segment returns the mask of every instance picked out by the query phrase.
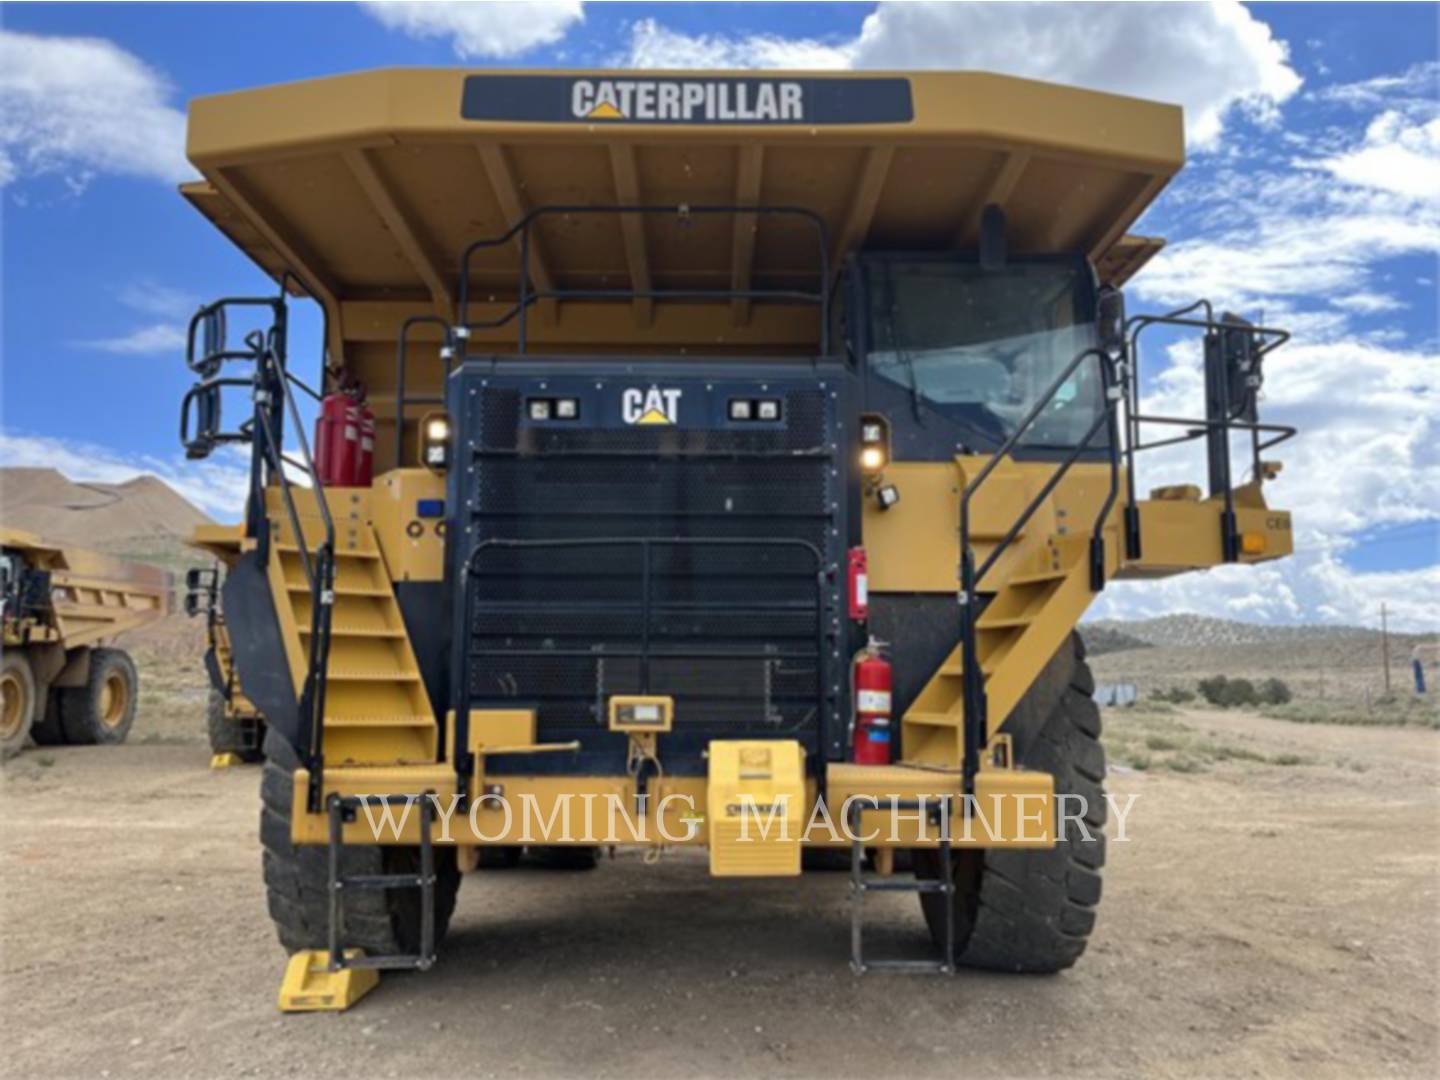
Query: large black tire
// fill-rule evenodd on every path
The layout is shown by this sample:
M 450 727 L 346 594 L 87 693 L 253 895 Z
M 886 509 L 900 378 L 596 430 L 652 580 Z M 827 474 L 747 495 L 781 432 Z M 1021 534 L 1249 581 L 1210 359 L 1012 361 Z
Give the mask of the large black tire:
M 37 746 L 52 746 L 64 744 L 65 738 L 60 719 L 59 691 L 55 688 L 42 688 L 43 703 L 43 714 L 38 713 L 31 731 L 31 737 Z
M 291 843 L 292 775 L 300 760 L 286 739 L 270 730 L 265 739 L 261 789 L 260 837 L 269 911 L 282 947 L 291 953 L 306 949 L 325 949 L 328 944 L 328 848 L 310 845 L 298 847 Z M 419 951 L 420 893 L 416 888 L 386 890 L 358 890 L 344 895 L 342 945 L 361 948 L 369 955 L 415 954 Z M 419 868 L 419 847 L 346 845 L 342 850 L 341 871 L 343 875 L 416 873 Z M 454 847 L 435 847 L 435 939 L 437 947 L 443 939 L 453 913 L 461 877 Z
M 37 713 L 40 709 L 38 684 L 28 657 L 22 651 L 10 650 L 0 654 L 0 759 L 8 758 L 22 751 L 32 730 Z
M 1064 834 L 1052 850 L 968 850 L 952 853 L 957 959 L 966 966 L 1007 972 L 1052 973 L 1072 966 L 1084 951 L 1096 918 L 1105 853 L 1104 751 L 1100 741 L 1100 713 L 1092 697 L 1094 686 L 1079 636 L 1074 634 L 1050 662 L 1002 729 L 1012 735 L 1018 765 L 1054 775 L 1056 792 L 1084 795 L 1087 807 L 1084 820 L 1092 839 L 1087 841 L 1076 823 L 1067 820 Z M 933 938 L 941 942 L 944 896 L 921 894 L 922 907 Z M 916 876 L 936 878 L 938 861 L 934 852 L 917 852 Z
M 66 743 L 73 745 L 112 745 L 124 742 L 134 722 L 138 697 L 138 674 L 132 658 L 122 650 L 95 647 L 90 654 L 88 679 L 84 686 L 58 690 L 60 727 Z
M 212 754 L 233 753 L 244 761 L 252 763 L 260 761 L 264 756 L 258 741 L 260 735 L 255 729 L 256 721 L 231 717 L 224 694 L 212 687 L 207 704 L 207 731 Z

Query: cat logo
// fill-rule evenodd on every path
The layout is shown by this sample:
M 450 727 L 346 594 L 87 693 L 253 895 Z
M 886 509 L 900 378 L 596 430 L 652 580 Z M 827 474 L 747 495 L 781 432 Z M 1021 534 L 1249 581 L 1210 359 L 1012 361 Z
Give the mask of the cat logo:
M 678 422 L 678 403 L 683 391 L 679 389 L 663 389 L 653 385 L 647 390 L 631 388 L 624 391 L 622 397 L 622 418 L 627 425 L 672 425 Z

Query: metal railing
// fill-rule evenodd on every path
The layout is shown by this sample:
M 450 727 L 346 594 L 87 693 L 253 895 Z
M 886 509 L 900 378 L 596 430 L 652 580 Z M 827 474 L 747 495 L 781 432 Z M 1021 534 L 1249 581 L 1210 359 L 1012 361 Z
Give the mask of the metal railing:
M 1204 299 L 1164 315 L 1137 315 L 1125 321 L 1125 358 L 1134 373 L 1128 384 L 1126 403 L 1126 446 L 1127 502 L 1125 513 L 1126 555 L 1133 560 L 1142 554 L 1134 461 L 1136 453 L 1217 435 L 1224 443 L 1222 477 L 1214 478 L 1223 495 L 1222 554 L 1227 562 L 1237 561 L 1239 553 L 1230 465 L 1230 432 L 1247 430 L 1251 436 L 1252 474 L 1258 478 L 1262 469 L 1261 453 L 1293 437 L 1298 430 L 1291 426 L 1242 420 L 1233 415 L 1227 378 L 1216 381 L 1218 418 L 1193 419 L 1143 414 L 1140 407 L 1139 346 L 1141 333 L 1154 326 L 1169 326 L 1204 330 L 1207 342 L 1217 335 L 1239 331 L 1245 335 L 1256 373 L 1264 357 L 1290 339 L 1290 333 L 1282 329 L 1216 320 L 1212 303 Z M 1184 435 L 1147 443 L 1143 442 L 1142 429 L 1146 423 L 1188 428 Z M 1196 309 L 1205 311 L 1204 319 L 1189 317 Z
M 495 329 L 516 322 L 516 354 L 527 354 L 529 342 L 529 310 L 543 300 L 684 300 L 718 302 L 742 300 L 813 304 L 819 308 L 819 356 L 829 355 L 832 289 L 827 286 L 831 273 L 828 230 L 823 217 L 813 211 L 793 206 L 683 205 L 547 205 L 531 210 L 500 235 L 479 239 L 466 246 L 461 260 L 455 324 L 435 315 L 417 315 L 404 320 L 397 338 L 396 377 L 396 468 L 404 463 L 404 424 L 408 405 L 445 403 L 442 395 L 406 396 L 408 357 L 414 328 L 425 325 L 438 326 L 441 334 L 440 355 L 447 379 L 460 351 L 474 331 Z M 544 218 L 560 215 L 671 215 L 683 222 L 698 217 L 722 216 L 797 217 L 813 229 L 817 239 L 817 291 L 790 289 L 701 289 L 535 288 L 530 273 L 533 227 Z M 479 252 L 506 246 L 519 240 L 516 300 L 493 320 L 471 321 L 472 261 Z
M 1228 332 L 1241 334 L 1246 352 L 1243 362 L 1253 396 L 1258 394 L 1262 358 L 1290 339 L 1288 331 L 1215 318 L 1212 305 L 1205 300 L 1165 315 L 1139 315 L 1123 321 L 1123 331 L 1113 354 L 1095 346 L 1081 351 L 1064 367 L 961 494 L 959 513 L 960 580 L 960 630 L 963 665 L 964 742 L 963 773 L 967 792 L 971 791 L 988 731 L 988 699 L 976 641 L 980 584 L 1102 429 L 1108 433 L 1109 488 L 1093 524 L 1090 545 L 1090 582 L 1092 591 L 1102 590 L 1107 576 L 1104 526 L 1118 499 L 1122 457 L 1119 409 L 1124 405 L 1125 558 L 1139 559 L 1142 549 L 1134 460 L 1138 452 L 1217 435 L 1212 485 L 1222 500 L 1222 556 L 1228 563 L 1239 559 L 1239 546 L 1230 469 L 1230 436 L 1233 431 L 1249 431 L 1254 474 L 1258 478 L 1262 471 L 1261 453 L 1297 434 L 1295 427 L 1241 419 L 1229 397 L 1229 377 L 1214 380 L 1215 398 L 1206 404 L 1215 414 L 1199 420 L 1143 414 L 1140 407 L 1139 337 L 1149 326 L 1163 325 L 1202 329 L 1209 345 L 1222 346 L 1211 338 Z M 1012 458 L 1024 435 L 1087 360 L 1097 363 L 1104 406 L 1084 436 L 1056 468 L 977 568 L 970 533 L 971 503 L 1004 458 Z M 1147 423 L 1188 427 L 1185 435 L 1144 444 L 1142 426 Z M 1199 308 L 1205 311 L 1204 319 L 1188 317 Z
M 978 600 L 977 587 L 1102 429 L 1108 430 L 1109 491 L 1097 517 L 1091 543 L 1092 589 L 1103 588 L 1105 567 L 1103 523 L 1113 506 L 1119 490 L 1119 453 L 1116 408 L 1120 397 L 1115 358 L 1095 346 L 1078 353 L 1053 380 L 961 494 L 959 511 L 960 581 L 959 604 L 963 671 L 964 733 L 963 774 L 967 792 L 972 790 L 988 727 L 988 701 L 978 654 L 976 631 Z M 970 532 L 971 503 L 1004 458 L 1011 458 L 1020 442 L 1066 384 L 1089 359 L 1096 361 L 1105 405 L 1084 436 L 1055 469 L 977 570 Z
M 298 703 L 299 717 L 308 725 L 306 763 L 310 776 L 308 799 L 310 812 L 320 812 L 324 762 L 324 716 L 334 594 L 335 527 L 325 491 L 317 472 L 292 386 L 318 399 L 320 395 L 287 370 L 288 314 L 286 291 L 291 278 L 286 274 L 277 297 L 223 299 L 201 308 L 192 318 L 187 335 L 186 365 L 201 377 L 182 400 L 181 437 L 189 457 L 205 457 L 219 444 L 238 442 L 252 443 L 250 482 L 246 511 L 246 535 L 257 542 L 257 559 L 267 562 L 273 540 L 266 508 L 266 490 L 278 487 L 311 598 L 311 621 L 306 675 Z M 225 312 L 234 307 L 265 308 L 271 312 L 271 327 L 246 334 L 244 350 L 224 347 Z M 308 479 L 322 526 L 322 537 L 311 551 L 286 466 L 301 472 Z M 253 409 L 251 417 L 231 433 L 221 429 L 220 395 L 226 386 L 251 386 Z M 255 365 L 249 378 L 223 376 L 224 364 L 239 361 Z M 284 453 L 284 428 L 287 417 L 294 431 L 299 458 Z M 195 420 L 195 434 L 190 431 L 192 412 Z
M 822 216 L 811 210 L 795 206 L 680 205 L 548 205 L 532 209 L 501 235 L 472 242 L 462 256 L 458 307 L 458 328 L 466 331 L 495 328 L 517 320 L 517 352 L 526 353 L 528 341 L 528 309 L 538 301 L 594 299 L 627 300 L 689 300 L 711 302 L 742 300 L 815 304 L 820 310 L 820 355 L 829 355 L 830 256 L 828 230 Z M 535 288 L 531 280 L 532 226 L 543 218 L 559 215 L 595 215 L 599 214 L 670 215 L 684 221 L 699 217 L 718 216 L 795 217 L 807 223 L 815 232 L 818 255 L 817 287 L 814 292 L 796 289 L 585 289 Z M 520 251 L 516 302 L 494 320 L 472 323 L 469 319 L 471 265 L 476 252 L 511 244 L 518 236 Z

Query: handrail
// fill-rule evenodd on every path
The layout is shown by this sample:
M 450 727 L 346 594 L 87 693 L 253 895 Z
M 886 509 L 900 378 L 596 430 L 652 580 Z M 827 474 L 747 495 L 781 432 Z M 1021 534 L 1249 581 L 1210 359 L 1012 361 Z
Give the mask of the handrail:
M 405 392 L 406 378 L 406 354 L 411 327 L 424 324 L 439 325 L 442 333 L 441 359 L 444 363 L 446 379 L 450 374 L 454 353 L 451 327 L 447 320 L 435 315 L 415 315 L 407 318 L 402 324 L 397 343 L 396 411 L 395 432 L 395 465 L 397 469 L 403 467 L 404 423 L 407 400 Z M 431 398 L 416 398 L 416 403 L 437 403 Z M 438 403 L 443 403 L 443 394 Z
M 830 259 L 828 229 L 824 220 L 816 211 L 796 206 L 707 204 L 643 205 L 545 205 L 530 210 L 500 235 L 471 242 L 462 254 L 456 326 L 467 335 L 471 329 L 491 329 L 518 319 L 517 352 L 527 352 L 528 332 L 527 309 L 540 300 L 591 299 L 691 299 L 708 301 L 755 300 L 784 300 L 818 305 L 820 312 L 820 354 L 828 356 L 830 332 L 829 301 Z M 601 214 L 671 214 L 683 219 L 694 216 L 721 215 L 793 216 L 804 219 L 815 229 L 819 256 L 819 287 L 817 292 L 779 289 L 711 290 L 679 289 L 532 289 L 530 281 L 530 227 L 543 217 L 560 214 Z M 520 242 L 517 301 L 496 319 L 475 324 L 469 321 L 471 263 L 476 252 L 511 243 L 518 235 Z
M 324 751 L 324 721 L 334 594 L 335 526 L 323 485 L 317 472 L 284 362 L 282 337 L 277 352 L 277 334 L 273 330 L 259 361 L 266 367 L 266 390 L 257 392 L 256 415 L 272 477 L 277 480 L 310 590 L 311 616 L 308 668 L 299 703 L 301 715 L 309 719 L 309 782 L 308 801 L 311 812 L 319 812 L 323 787 Z M 295 432 L 303 471 L 309 476 L 324 535 L 314 552 L 313 564 L 290 481 L 285 471 L 287 457 L 271 425 L 267 401 L 260 395 L 278 391 Z M 252 497 L 264 500 L 262 491 L 252 493 Z
M 966 791 L 972 791 L 988 722 L 988 705 L 975 635 L 977 586 L 1047 498 L 1104 425 L 1114 431 L 1113 417 L 1118 398 L 1111 392 L 1112 382 L 1108 368 L 1115 362 L 1109 354 L 1093 346 L 1078 352 L 1053 380 L 961 494 L 959 509 L 960 580 L 959 596 L 964 705 L 964 742 L 962 768 Z M 1082 438 L 1020 514 L 977 571 L 974 552 L 970 539 L 970 504 L 1004 457 L 1012 457 L 1016 447 L 1069 379 L 1090 358 L 1098 359 L 1105 407 Z M 1118 446 L 1112 437 L 1109 449 L 1112 499 L 1118 487 Z M 1098 529 L 1092 540 L 1104 544 Z M 1103 574 L 1103 547 L 1098 561 Z
M 1222 381 L 1218 387 L 1221 397 L 1220 419 L 1186 420 L 1178 418 L 1147 416 L 1141 412 L 1139 394 L 1140 335 L 1150 327 L 1161 325 L 1205 330 L 1206 337 L 1224 330 L 1241 330 L 1257 342 L 1254 357 L 1256 363 L 1292 338 L 1288 331 L 1278 328 L 1217 321 L 1211 301 L 1204 299 L 1166 314 L 1133 316 L 1123 322 L 1124 360 L 1132 370 L 1126 400 L 1126 467 L 1127 505 L 1125 511 L 1125 537 L 1127 558 L 1139 558 L 1142 553 L 1136 485 L 1135 455 L 1143 450 L 1186 442 L 1222 429 L 1225 437 L 1224 510 L 1222 520 L 1222 553 L 1227 563 L 1239 557 L 1236 537 L 1233 487 L 1229 474 L 1229 433 L 1234 430 L 1251 431 L 1252 475 L 1260 475 L 1262 452 L 1291 438 L 1297 433 L 1296 427 L 1239 420 L 1231 416 L 1228 382 Z M 1200 428 L 1183 436 L 1146 445 L 1142 439 L 1142 424 L 1153 423 Z M 1197 308 L 1204 310 L 1204 319 L 1189 317 Z M 1261 431 L 1274 433 L 1276 437 L 1262 442 Z
M 1115 355 L 1094 346 L 1081 351 L 1059 373 L 962 493 L 959 509 L 961 643 L 964 677 L 964 746 L 963 773 L 967 790 L 971 790 L 988 727 L 988 702 L 976 639 L 978 586 L 1102 428 L 1108 429 L 1109 489 L 1097 513 L 1091 533 L 1091 587 L 1095 592 L 1104 587 L 1106 571 L 1104 526 L 1120 496 L 1120 405 L 1125 407 L 1126 558 L 1141 556 L 1134 459 L 1137 452 L 1196 439 L 1218 430 L 1225 432 L 1223 548 L 1227 562 L 1236 559 L 1234 489 L 1229 477 L 1229 432 L 1236 430 L 1251 432 L 1255 474 L 1260 475 L 1260 453 L 1296 435 L 1295 427 L 1232 417 L 1227 384 L 1219 385 L 1218 417 L 1195 420 L 1142 414 L 1139 399 L 1139 337 L 1154 324 L 1199 328 L 1209 335 L 1234 329 L 1251 336 L 1254 364 L 1291 338 L 1286 330 L 1215 320 L 1213 304 L 1204 299 L 1165 315 L 1139 315 L 1124 321 Z M 1105 405 L 1086 433 L 1046 480 L 977 569 L 970 539 L 970 504 L 1004 457 L 1012 457 L 1021 440 L 1068 379 L 1092 356 L 1097 359 Z M 1191 427 L 1185 435 L 1148 444 L 1141 442 L 1141 427 L 1145 422 Z M 1197 309 L 1204 311 L 1204 319 L 1190 317 Z
M 205 456 L 217 442 L 250 441 L 253 445 L 246 515 L 246 535 L 256 540 L 259 558 L 268 560 L 273 539 L 265 507 L 266 490 L 273 485 L 278 488 L 312 600 L 308 666 L 298 705 L 300 714 L 309 724 L 306 764 L 310 771 L 310 809 L 319 812 L 323 772 L 324 716 L 334 592 L 335 522 L 317 471 L 292 386 L 320 401 L 321 395 L 289 372 L 286 360 L 288 336 L 287 289 L 291 281 L 309 293 L 303 282 L 286 272 L 276 297 L 225 298 L 200 308 L 190 320 L 186 345 L 186 366 L 202 377 L 183 397 L 180 439 L 197 456 Z M 223 344 L 223 314 L 229 307 L 262 307 L 271 310 L 272 326 L 246 334 L 244 349 L 226 349 Z M 251 386 L 254 416 L 233 433 L 219 432 L 218 395 L 223 386 Z M 313 551 L 308 541 L 286 466 L 307 476 L 324 533 Z M 251 378 L 221 377 L 224 362 L 244 360 L 255 365 Z M 190 407 L 199 398 L 210 412 L 197 417 L 197 436 L 191 441 L 189 429 Z M 286 453 L 283 442 L 287 414 L 298 445 L 298 458 Z M 197 355 L 197 335 L 206 330 L 203 355 Z

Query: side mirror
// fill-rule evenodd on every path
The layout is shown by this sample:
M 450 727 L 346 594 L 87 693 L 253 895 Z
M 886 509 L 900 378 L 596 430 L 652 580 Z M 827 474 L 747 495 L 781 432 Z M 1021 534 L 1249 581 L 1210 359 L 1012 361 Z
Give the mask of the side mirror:
M 1098 342 L 1101 349 L 1113 356 L 1122 353 L 1125 343 L 1125 305 L 1123 292 L 1111 286 L 1103 286 L 1099 292 L 1096 317 Z
M 1251 323 L 1230 313 L 1225 313 L 1221 315 L 1220 350 L 1222 356 L 1223 376 L 1226 380 L 1226 394 L 1231 418 L 1253 423 L 1258 421 L 1258 396 L 1263 383 L 1263 374 L 1257 336 Z
M 215 308 L 206 315 L 202 322 L 202 354 L 207 359 L 225 351 L 227 332 L 224 308 Z

